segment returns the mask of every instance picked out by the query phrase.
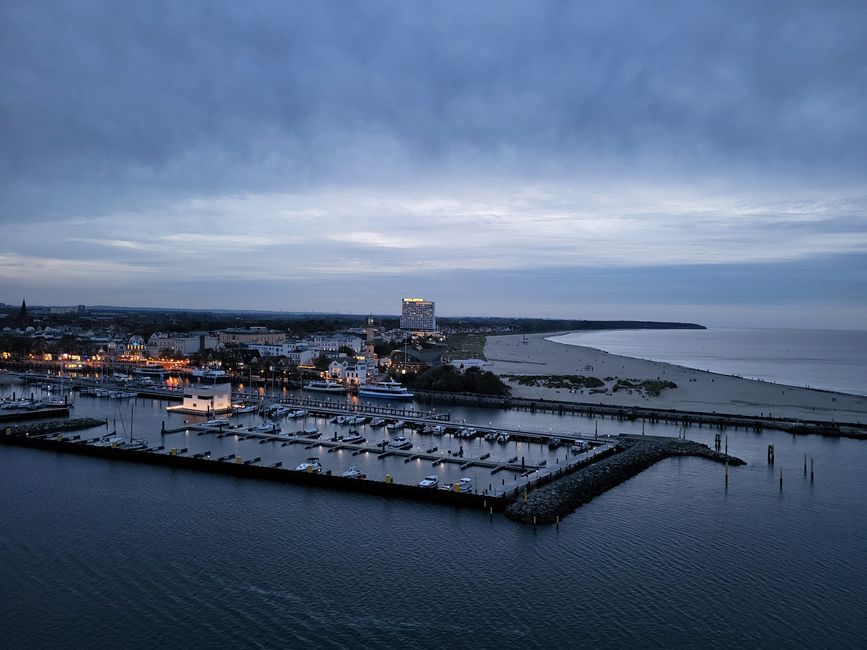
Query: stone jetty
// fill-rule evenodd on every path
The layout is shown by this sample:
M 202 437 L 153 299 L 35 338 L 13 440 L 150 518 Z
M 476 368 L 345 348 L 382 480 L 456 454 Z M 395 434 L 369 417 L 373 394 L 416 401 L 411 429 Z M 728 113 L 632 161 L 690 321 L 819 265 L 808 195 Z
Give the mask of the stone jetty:
M 36 423 L 30 423 L 4 427 L 0 431 L 6 435 L 21 436 L 32 436 L 53 433 L 58 433 L 92 428 L 104 425 L 106 421 L 89 418 L 72 418 L 74 419 L 55 420 Z
M 528 493 L 525 498 L 520 494 L 516 501 L 506 509 L 505 514 L 512 520 L 527 523 L 553 523 L 598 496 L 664 459 L 676 456 L 695 456 L 730 465 L 744 465 L 744 460 L 712 450 L 704 444 L 678 438 L 644 437 L 622 436 L 618 444 L 619 452 L 607 458 Z

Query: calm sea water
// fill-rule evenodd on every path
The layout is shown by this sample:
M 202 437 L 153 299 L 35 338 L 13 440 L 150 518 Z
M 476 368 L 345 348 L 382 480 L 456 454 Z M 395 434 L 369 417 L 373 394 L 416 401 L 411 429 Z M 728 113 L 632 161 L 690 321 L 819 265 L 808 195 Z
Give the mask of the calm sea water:
M 563 343 L 593 347 L 615 354 L 667 362 L 698 369 L 797 386 L 806 386 L 867 396 L 867 331 L 772 329 L 708 329 L 704 330 L 613 330 L 594 332 L 577 332 L 553 338 Z
M 862 611 L 867 598 L 867 473 L 867 442 L 728 430 L 729 450 L 750 464 L 732 469 L 727 490 L 722 467 L 699 459 L 672 459 L 657 465 L 578 510 L 557 528 L 522 526 L 475 511 L 91 459 L 0 446 L 0 626 L 4 647 L 348 647 L 714 647 L 865 647 L 867 640 Z M 614 432 L 640 430 L 640 423 L 457 408 L 452 418 L 553 430 Z M 136 400 L 136 434 L 157 440 L 165 403 Z M 78 415 L 105 413 L 110 418 L 132 410 L 131 402 L 111 412 L 105 402 L 78 400 Z M 803 474 L 804 453 L 815 459 L 815 481 Z M 673 435 L 677 431 L 665 425 L 647 425 L 647 434 Z M 711 443 L 715 431 L 695 428 L 689 437 Z M 767 444 L 776 445 L 776 467 L 766 465 Z M 189 444 L 215 445 L 213 436 L 192 437 Z

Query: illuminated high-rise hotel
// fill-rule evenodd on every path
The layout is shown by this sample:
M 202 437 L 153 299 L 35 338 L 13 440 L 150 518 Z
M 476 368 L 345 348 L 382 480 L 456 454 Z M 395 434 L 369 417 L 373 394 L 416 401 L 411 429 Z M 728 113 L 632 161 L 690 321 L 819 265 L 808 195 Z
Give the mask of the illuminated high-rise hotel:
M 436 303 L 419 298 L 404 298 L 402 302 L 402 313 L 400 323 L 400 328 L 404 330 L 415 331 L 436 331 L 435 304 Z

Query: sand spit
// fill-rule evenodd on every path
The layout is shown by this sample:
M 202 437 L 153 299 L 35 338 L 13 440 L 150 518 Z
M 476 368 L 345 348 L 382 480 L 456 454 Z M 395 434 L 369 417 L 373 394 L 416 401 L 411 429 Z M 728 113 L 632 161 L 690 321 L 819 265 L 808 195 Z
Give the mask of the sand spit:
M 721 412 L 754 416 L 861 423 L 867 423 L 867 397 L 783 385 L 697 370 L 671 364 L 616 355 L 590 348 L 559 343 L 546 339 L 556 334 L 542 334 L 491 336 L 486 339 L 485 354 L 490 364 L 487 368 L 500 375 L 567 376 L 593 377 L 605 382 L 607 389 L 576 389 L 521 385 L 516 381 L 507 379 L 514 397 L 566 401 L 580 403 L 672 409 L 710 413 Z M 642 390 L 610 390 L 617 378 L 625 380 L 673 382 L 678 387 L 664 389 L 657 397 Z

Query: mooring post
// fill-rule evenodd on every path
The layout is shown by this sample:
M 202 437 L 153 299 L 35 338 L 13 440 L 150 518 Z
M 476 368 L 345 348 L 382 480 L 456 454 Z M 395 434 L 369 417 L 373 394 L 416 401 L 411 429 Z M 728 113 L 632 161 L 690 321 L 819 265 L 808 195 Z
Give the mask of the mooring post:
M 811 457 L 810 464 L 810 474 L 811 482 L 813 481 L 814 475 L 814 459 L 815 458 Z
M 556 529 L 558 533 L 559 531 L 560 517 L 561 516 L 557 515 L 556 520 Z
M 726 459 L 725 466 L 725 485 L 727 489 L 729 479 L 728 474 L 728 463 Z
M 805 452 L 804 457 L 804 476 L 806 476 L 807 472 L 807 455 Z
M 725 453 L 727 456 L 728 442 L 728 438 L 726 434 L 725 439 Z
M 782 492 L 783 484 L 783 472 L 782 467 L 780 472 L 779 483 L 780 489 Z
M 774 462 L 774 445 L 769 445 L 768 448 L 768 464 L 773 464 Z

